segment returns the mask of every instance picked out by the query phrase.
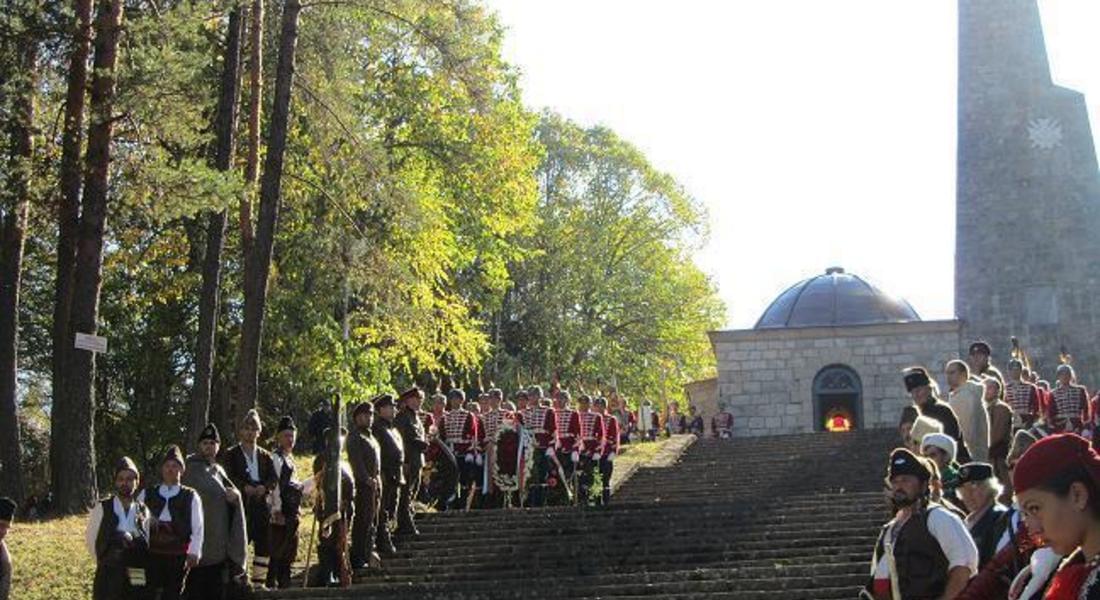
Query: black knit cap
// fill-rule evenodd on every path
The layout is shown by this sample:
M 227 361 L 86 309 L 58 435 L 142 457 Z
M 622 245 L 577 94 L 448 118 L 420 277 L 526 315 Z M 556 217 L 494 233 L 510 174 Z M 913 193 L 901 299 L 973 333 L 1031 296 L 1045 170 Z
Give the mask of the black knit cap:
M 985 340 L 978 340 L 973 342 L 969 345 L 968 352 L 970 354 L 979 353 L 983 353 L 987 355 L 992 355 L 991 347 Z
M 898 448 L 891 453 L 888 470 L 888 478 L 892 478 L 900 475 L 913 475 L 925 481 L 931 479 L 931 473 L 925 463 L 913 453 L 907 449 L 903 448 Z
M 0 521 L 12 521 L 13 519 L 16 508 L 16 503 L 10 497 L 0 497 Z
M 368 402 L 361 402 L 356 405 L 352 412 L 352 420 L 354 420 L 359 414 L 364 413 L 371 414 L 373 415 L 374 411 L 374 407 L 371 402 L 367 401 Z
M 198 439 L 199 443 L 205 440 L 211 440 L 217 443 L 221 443 L 219 432 L 215 424 L 211 423 L 208 423 L 201 433 Z
M 931 379 L 926 369 L 922 367 L 912 367 L 904 371 L 904 380 L 907 392 L 922 386 L 930 385 Z
M 387 393 L 384 393 L 372 399 L 371 402 L 374 406 L 375 410 L 379 410 L 384 407 L 389 406 L 394 406 L 394 399 L 392 395 Z
M 981 462 L 972 462 L 961 466 L 958 472 L 958 480 L 959 484 L 976 482 L 990 479 L 995 475 L 992 464 Z
M 291 416 L 287 415 L 280 418 L 276 430 L 277 433 L 280 433 L 284 431 L 296 431 L 297 428 L 293 419 Z
M 177 462 L 182 467 L 185 465 L 183 453 L 179 447 L 179 446 L 174 445 L 169 447 L 162 460 L 162 464 L 170 460 Z

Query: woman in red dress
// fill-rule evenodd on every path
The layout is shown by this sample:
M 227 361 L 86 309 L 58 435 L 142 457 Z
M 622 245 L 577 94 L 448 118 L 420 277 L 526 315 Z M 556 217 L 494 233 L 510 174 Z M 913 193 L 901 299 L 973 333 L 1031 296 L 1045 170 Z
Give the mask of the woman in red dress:
M 1047 600 L 1100 600 L 1100 457 L 1087 440 L 1074 433 L 1048 436 L 1032 445 L 1019 460 L 1013 474 L 1015 493 L 1029 530 L 1038 535 L 1056 552 L 1066 557 L 1058 569 L 1043 596 Z

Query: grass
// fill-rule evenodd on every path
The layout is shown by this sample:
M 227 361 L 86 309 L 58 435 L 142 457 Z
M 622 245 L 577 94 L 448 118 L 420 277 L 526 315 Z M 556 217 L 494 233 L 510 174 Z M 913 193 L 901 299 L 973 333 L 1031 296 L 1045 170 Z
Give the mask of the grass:
M 84 533 L 87 516 L 74 516 L 54 520 L 30 523 L 15 522 L 6 538 L 13 561 L 13 598 L 20 600 L 90 600 L 95 566 L 94 561 L 85 548 Z M 667 441 L 663 439 L 654 442 L 637 442 L 622 446 L 616 467 L 617 472 L 625 472 L 628 465 L 647 463 L 657 455 Z M 311 509 L 303 508 L 299 532 L 298 566 L 304 565 L 311 529 L 314 519 Z M 312 457 L 296 456 L 296 463 L 300 469 L 312 467 Z M 316 562 L 315 549 L 311 561 Z

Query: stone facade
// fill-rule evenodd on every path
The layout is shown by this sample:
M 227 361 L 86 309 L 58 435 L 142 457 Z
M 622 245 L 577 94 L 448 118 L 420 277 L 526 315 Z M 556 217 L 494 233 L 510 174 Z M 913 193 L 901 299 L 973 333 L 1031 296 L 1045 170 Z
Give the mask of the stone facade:
M 959 52 L 955 315 L 964 323 L 963 340 L 982 338 L 993 344 L 995 364 L 1003 365 L 1010 348 L 1010 336 L 1018 336 L 1045 378 L 1052 379 L 1062 344 L 1076 357 L 1074 363 L 1084 383 L 1095 389 L 1100 363 L 1095 341 L 1100 338 L 1100 185 L 1094 143 L 1083 95 L 1052 83 L 1037 0 L 959 0 Z
M 690 406 L 694 406 L 704 419 L 705 430 L 709 432 L 711 419 L 718 411 L 718 391 L 717 378 L 711 378 L 688 383 L 683 387 Z
M 714 331 L 709 335 L 718 366 L 717 402 L 728 409 L 735 418 L 734 433 L 740 437 L 811 432 L 816 430 L 814 386 L 815 377 L 826 367 L 838 365 L 849 368 L 857 374 L 862 393 L 859 406 L 861 428 L 895 427 L 903 407 L 910 402 L 903 385 L 901 372 L 906 366 L 921 365 L 927 367 L 943 387 L 943 369 L 946 361 L 957 356 L 961 343 L 959 321 L 952 320 L 827 327 L 816 327 L 758 330 Z

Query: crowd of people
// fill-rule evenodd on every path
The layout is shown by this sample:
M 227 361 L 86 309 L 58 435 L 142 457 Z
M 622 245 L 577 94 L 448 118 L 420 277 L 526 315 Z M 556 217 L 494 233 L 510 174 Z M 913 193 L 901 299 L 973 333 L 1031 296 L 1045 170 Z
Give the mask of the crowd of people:
M 1093 396 L 1079 383 L 1070 358 L 1064 352 L 1052 385 L 1042 379 L 1016 345 L 1004 374 L 990 363 L 991 345 L 977 340 L 970 345 L 965 360 L 950 360 L 943 373 L 949 390 L 943 395 L 929 370 L 916 366 L 903 372 L 904 385 L 914 402 L 903 411 L 899 428 L 903 444 L 889 455 L 886 482 L 893 518 L 883 526 L 871 560 L 871 577 L 861 596 L 877 600 L 930 598 L 979 600 L 1100 599 L 1100 458 L 1094 446 L 1100 442 L 1100 394 Z
M 236 444 L 225 448 L 218 427 L 209 423 L 200 433 L 195 452 L 188 456 L 174 445 L 161 457 L 157 476 L 142 476 L 135 461 L 125 456 L 114 466 L 111 495 L 97 502 L 89 514 L 85 535 L 87 549 L 96 562 L 92 596 L 97 600 L 140 598 L 213 600 L 243 597 L 258 588 L 287 588 L 291 583 L 291 564 L 298 560 L 300 540 L 308 544 L 306 583 L 313 586 L 348 586 L 356 569 L 377 569 L 399 546 L 418 537 L 417 510 L 464 510 L 569 504 L 608 505 L 615 461 L 622 444 L 674 433 L 703 433 L 703 418 L 692 406 L 685 416 L 674 408 L 659 415 L 649 400 L 633 412 L 617 394 L 576 396 L 554 384 L 546 394 L 539 385 L 517 391 L 510 401 L 499 388 L 467 395 L 461 388 L 429 396 L 415 385 L 396 396 L 387 393 L 347 407 L 347 428 L 322 408 L 309 417 L 305 445 L 291 416 L 278 418 L 270 451 L 262 446 L 265 433 L 260 415 L 252 409 L 237 423 Z M 2 539 L 16 511 L 14 503 L 0 498 L 0 600 L 7 600 L 12 570 Z M 299 530 L 303 513 L 312 509 L 315 519 L 312 531 Z M 325 486 L 325 477 L 339 472 L 340 484 Z M 328 470 L 330 456 L 342 455 L 338 467 Z M 324 496 L 339 485 L 340 494 L 329 503 Z M 312 460 L 295 453 L 301 447 L 313 452 Z M 341 442 L 337 452 L 329 451 L 334 440 Z M 714 435 L 729 435 L 719 427 Z

